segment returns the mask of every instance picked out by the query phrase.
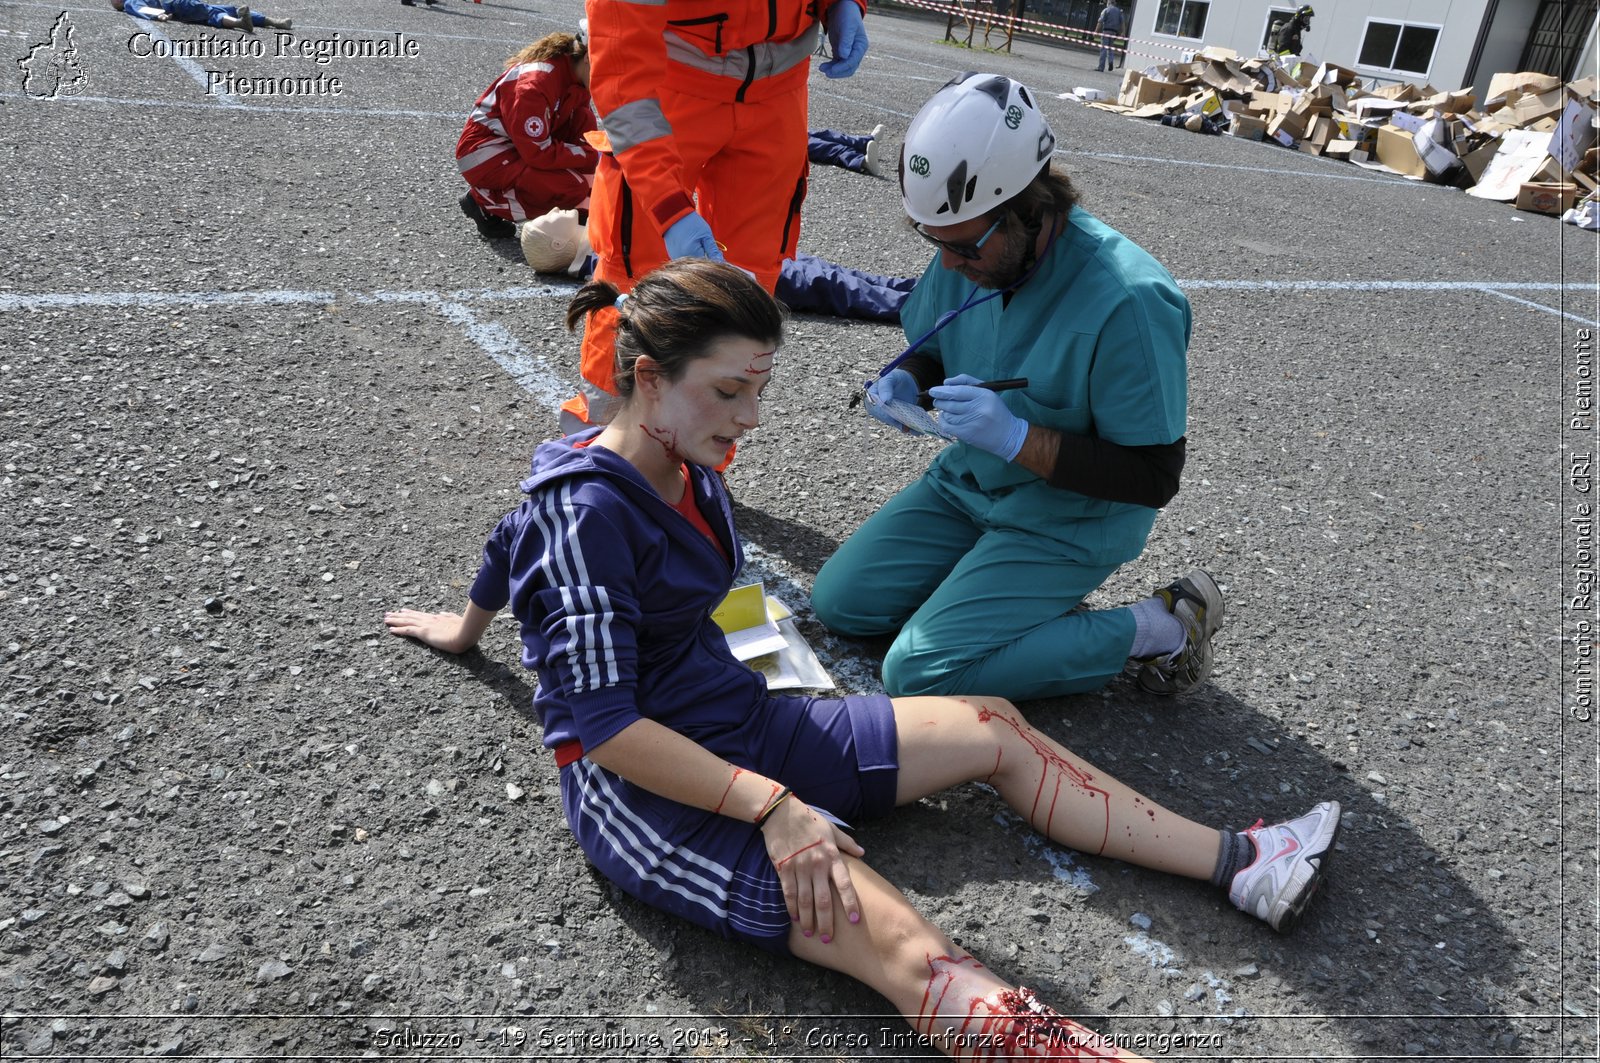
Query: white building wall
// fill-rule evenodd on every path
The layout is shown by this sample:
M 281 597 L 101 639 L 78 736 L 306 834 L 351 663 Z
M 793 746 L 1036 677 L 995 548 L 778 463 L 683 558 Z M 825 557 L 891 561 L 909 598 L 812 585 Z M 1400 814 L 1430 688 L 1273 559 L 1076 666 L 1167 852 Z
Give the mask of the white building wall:
M 1319 59 L 1341 64 L 1380 84 L 1398 80 L 1430 83 L 1439 90 L 1461 88 L 1489 0 L 1311 0 L 1316 13 L 1304 38 L 1305 50 Z M 1203 40 L 1158 33 L 1155 28 L 1164 0 L 1140 0 L 1132 34 L 1157 43 L 1156 53 L 1220 44 L 1250 56 L 1257 54 L 1271 9 L 1292 9 L 1299 5 L 1289 0 L 1210 0 Z M 1439 27 L 1439 36 L 1428 71 L 1420 74 L 1360 66 L 1357 61 L 1369 19 Z M 1496 23 L 1503 31 L 1491 35 L 1495 61 L 1487 50 L 1478 68 L 1486 85 L 1488 75 L 1518 59 L 1538 0 L 1501 0 Z M 1515 13 L 1525 7 L 1528 13 L 1518 18 Z
M 1540 4 L 1540 0 L 1500 0 L 1498 4 L 1473 83 L 1480 103 L 1484 102 L 1489 82 L 1495 73 L 1517 72 Z

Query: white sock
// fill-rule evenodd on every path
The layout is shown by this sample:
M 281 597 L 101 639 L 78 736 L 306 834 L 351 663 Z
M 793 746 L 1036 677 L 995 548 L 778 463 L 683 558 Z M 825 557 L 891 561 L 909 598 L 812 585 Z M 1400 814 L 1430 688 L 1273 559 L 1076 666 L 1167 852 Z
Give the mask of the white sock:
M 1136 632 L 1129 656 L 1138 659 L 1157 657 L 1169 657 L 1183 650 L 1186 640 L 1186 633 L 1182 622 L 1169 612 L 1164 601 L 1158 597 L 1153 596 L 1128 607 L 1135 618 Z

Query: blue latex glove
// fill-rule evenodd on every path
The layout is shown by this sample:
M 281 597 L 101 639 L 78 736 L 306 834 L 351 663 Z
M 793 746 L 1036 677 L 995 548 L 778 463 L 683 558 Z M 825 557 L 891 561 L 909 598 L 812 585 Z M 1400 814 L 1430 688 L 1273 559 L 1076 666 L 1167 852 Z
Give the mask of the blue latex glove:
M 916 404 L 919 389 L 916 380 L 906 369 L 895 369 L 885 376 L 874 381 L 867 389 L 868 398 L 867 409 L 872 416 L 893 428 L 908 431 L 902 423 L 883 410 L 882 404 L 889 401 L 897 401 Z
M 663 234 L 663 239 L 670 258 L 701 257 L 718 262 L 725 262 L 724 256 L 718 247 L 709 224 L 696 212 L 691 212 L 672 224 Z
M 1017 417 L 1007 408 L 999 394 L 974 385 L 982 382 L 969 374 L 947 378 L 944 385 L 929 389 L 935 408 L 941 412 L 940 426 L 959 440 L 1010 461 L 1019 453 L 1026 438 L 1029 426 L 1027 422 Z
M 859 6 L 852 0 L 836 0 L 826 16 L 826 31 L 834 58 L 819 65 L 818 69 L 829 79 L 841 79 L 853 75 L 867 52 L 869 43 Z

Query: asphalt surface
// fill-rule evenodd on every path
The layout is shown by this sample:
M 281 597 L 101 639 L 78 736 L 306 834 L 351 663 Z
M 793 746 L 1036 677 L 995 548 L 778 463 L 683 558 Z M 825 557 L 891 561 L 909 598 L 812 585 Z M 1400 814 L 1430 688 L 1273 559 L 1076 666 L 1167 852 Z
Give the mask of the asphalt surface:
M 544 285 L 508 243 L 486 245 L 458 212 L 453 146 L 466 110 L 513 49 L 578 17 L 576 3 L 273 4 L 301 39 L 409 37 L 418 54 L 390 59 L 273 57 L 176 60 L 129 50 L 142 25 L 103 7 L 2 2 L 0 44 L 19 60 L 68 12 L 84 80 L 76 96 L 30 100 L 15 65 L 0 88 L 7 224 L 0 233 L 0 727 L 0 1054 L 7 1058 L 915 1058 L 901 1023 L 874 994 L 830 973 L 778 962 L 647 911 L 592 874 L 566 832 L 509 619 L 495 624 L 479 652 L 452 659 L 383 633 L 386 607 L 459 608 L 482 544 L 576 373 L 577 344 L 558 324 L 571 285 Z M 1592 638 L 1593 533 L 1581 523 L 1594 432 L 1580 415 L 1596 318 L 1596 237 L 1550 218 L 1270 146 L 1191 134 L 1056 99 L 1076 86 L 1115 88 L 1088 53 L 1019 42 L 1010 56 L 944 46 L 941 22 L 873 13 L 871 54 L 851 80 L 812 79 L 812 125 L 863 131 L 882 121 L 893 153 L 919 103 L 958 69 L 1011 73 L 1039 92 L 1086 206 L 1156 254 L 1194 302 L 1188 468 L 1146 551 L 1093 599 L 1116 605 L 1203 564 L 1229 596 L 1214 679 L 1187 700 L 1155 700 L 1121 679 L 1101 693 L 1025 705 L 1031 719 L 1104 768 L 1189 816 L 1237 829 L 1337 798 L 1347 811 L 1330 884 L 1294 935 L 1280 938 L 1203 886 L 1041 845 L 980 788 L 957 789 L 859 831 L 876 865 L 984 962 L 1066 1011 L 1157 1056 L 1218 1058 L 1593 1058 L 1596 1048 L 1596 738 L 1582 705 Z M 761 571 L 803 613 L 808 582 L 834 547 L 929 460 L 932 443 L 897 439 L 846 401 L 904 342 L 892 327 L 796 317 L 758 432 L 728 474 Z M 879 273 L 917 273 L 928 253 L 903 223 L 893 180 L 815 170 L 801 248 Z M 206 68 L 241 77 L 340 77 L 339 95 L 280 99 L 207 93 Z M 873 690 L 879 646 L 837 641 L 805 624 L 845 690 Z

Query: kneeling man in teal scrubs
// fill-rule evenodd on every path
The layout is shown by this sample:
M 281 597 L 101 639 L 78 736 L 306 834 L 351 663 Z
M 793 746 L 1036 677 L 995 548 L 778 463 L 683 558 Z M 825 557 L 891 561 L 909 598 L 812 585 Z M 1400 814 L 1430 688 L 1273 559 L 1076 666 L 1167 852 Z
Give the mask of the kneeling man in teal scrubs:
M 1017 700 L 1095 690 L 1126 669 L 1155 694 L 1186 694 L 1206 679 L 1225 604 L 1214 580 L 1200 569 L 1128 607 L 1090 610 L 1078 606 L 1122 564 L 1139 556 L 1160 508 L 1176 494 L 1185 453 L 1189 303 L 1168 272 L 1147 252 L 1082 209 L 1069 179 L 1050 168 L 1056 140 L 1030 89 L 1004 76 L 968 73 L 942 87 L 914 117 L 899 163 L 903 204 L 917 232 L 939 248 L 901 312 L 914 349 L 868 388 L 869 410 L 891 424 L 890 405 L 931 401 L 945 433 L 955 437 L 920 477 L 862 525 L 819 572 L 812 597 L 818 617 L 833 631 L 854 637 L 895 635 L 882 669 L 890 695 L 993 693 Z M 1018 377 L 1026 385 L 997 391 L 981 385 Z

